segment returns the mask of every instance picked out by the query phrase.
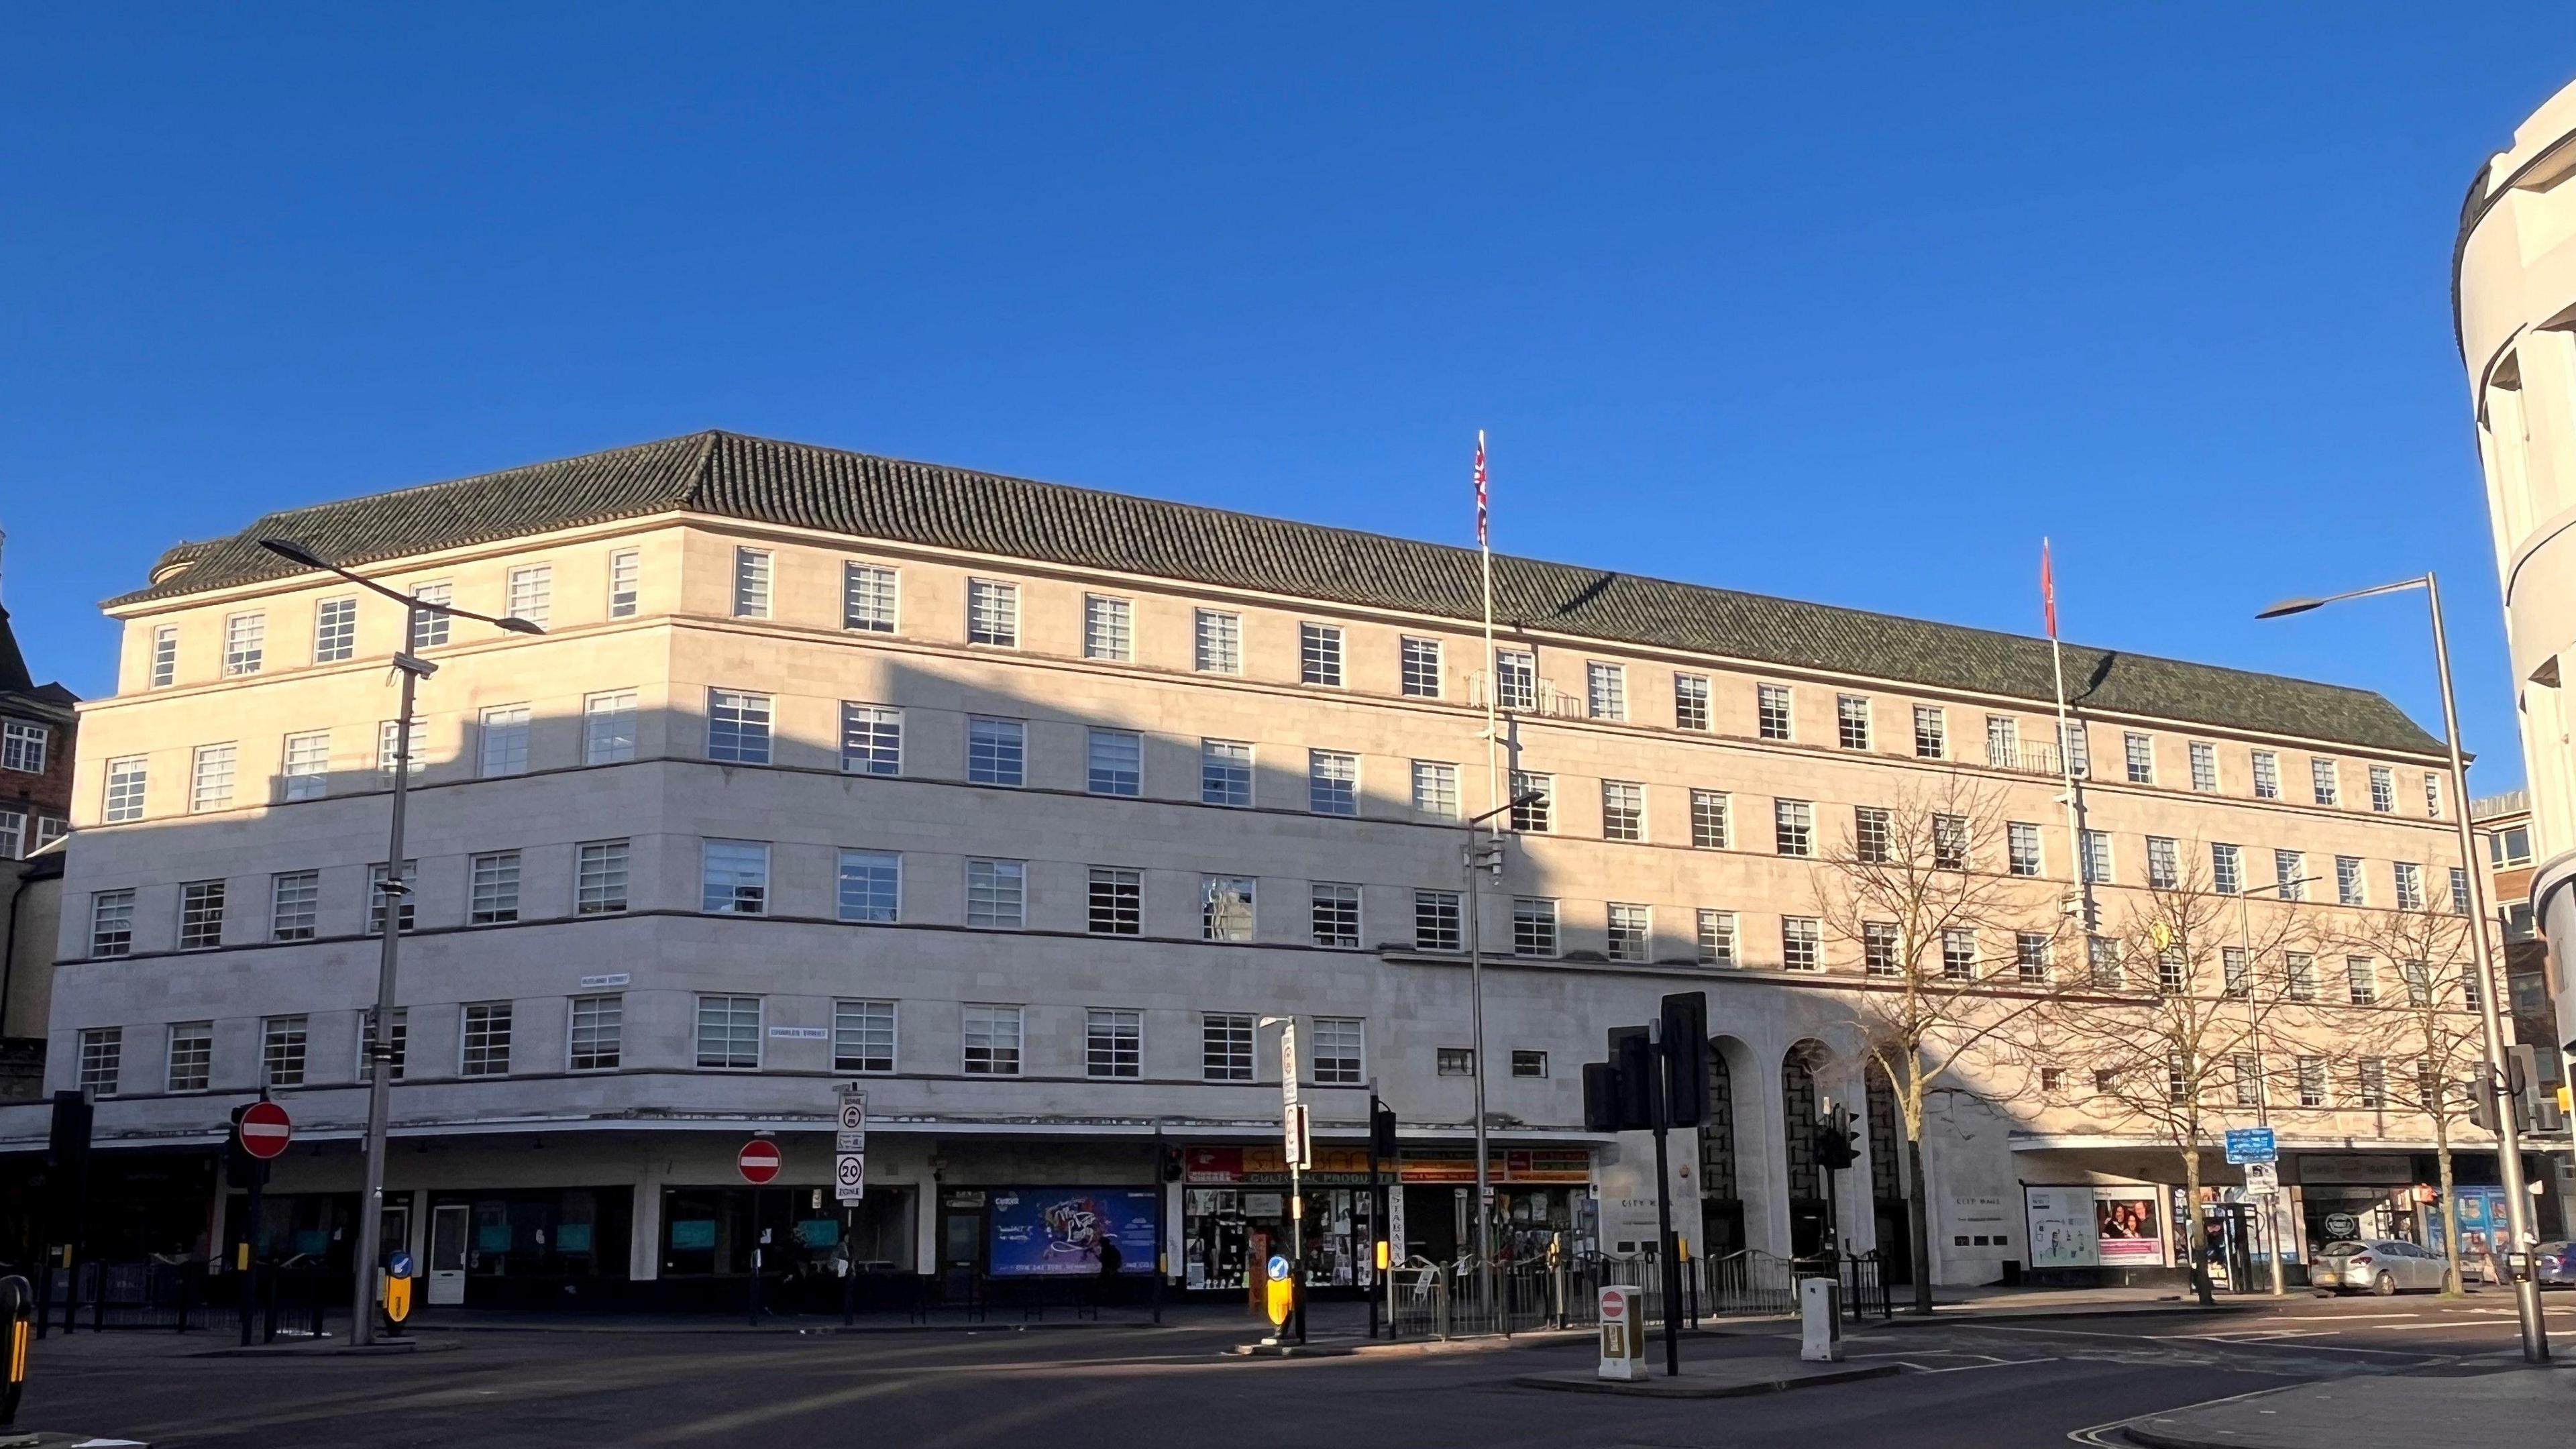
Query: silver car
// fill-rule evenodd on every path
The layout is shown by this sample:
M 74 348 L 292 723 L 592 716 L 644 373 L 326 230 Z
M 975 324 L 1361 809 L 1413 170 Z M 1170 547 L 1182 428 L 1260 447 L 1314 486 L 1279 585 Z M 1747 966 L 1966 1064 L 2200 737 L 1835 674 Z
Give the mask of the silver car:
M 2446 1269 L 2443 1258 L 2414 1244 L 2396 1240 L 2344 1241 L 2329 1242 L 2316 1256 L 2312 1278 L 2318 1286 L 2345 1291 L 2364 1290 L 2385 1296 L 2406 1290 L 2440 1291 Z
M 2576 1243 L 2559 1240 L 2540 1243 L 2534 1251 L 2533 1267 L 2535 1280 L 2542 1286 L 2576 1286 Z

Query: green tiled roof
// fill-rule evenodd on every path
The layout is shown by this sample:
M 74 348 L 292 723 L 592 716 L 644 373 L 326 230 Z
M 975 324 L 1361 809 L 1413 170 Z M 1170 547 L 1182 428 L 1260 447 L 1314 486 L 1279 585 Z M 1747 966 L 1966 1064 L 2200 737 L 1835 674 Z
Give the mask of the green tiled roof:
M 175 549 L 163 562 L 186 566 L 110 605 L 145 603 L 298 572 L 255 546 L 260 536 L 289 537 L 325 556 L 359 564 L 621 517 L 685 510 L 888 540 L 1471 620 L 1480 617 L 1477 554 L 1467 549 L 711 430 L 616 450 L 267 515 L 236 536 Z M 2046 640 L 1508 556 L 1495 558 L 1497 620 L 1539 630 L 2045 702 L 2054 698 Z M 2437 752 L 2440 744 L 2376 692 L 2072 645 L 2065 648 L 2070 693 L 2090 709 L 2404 752 Z

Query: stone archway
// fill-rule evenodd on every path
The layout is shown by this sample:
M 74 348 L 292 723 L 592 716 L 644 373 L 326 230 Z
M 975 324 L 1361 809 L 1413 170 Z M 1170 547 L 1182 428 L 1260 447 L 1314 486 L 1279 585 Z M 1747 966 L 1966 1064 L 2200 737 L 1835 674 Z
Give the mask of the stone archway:
M 1815 1134 L 1824 1093 L 1822 1081 L 1831 1064 L 1831 1053 L 1812 1037 L 1793 1044 L 1780 1058 L 1782 1161 L 1788 1213 L 1788 1246 L 1792 1256 L 1803 1257 L 1822 1252 L 1830 1240 L 1829 1223 L 1830 1204 L 1825 1175 L 1815 1153 Z
M 1874 1058 L 1864 1068 L 1865 1140 L 1872 1214 L 1885 1283 L 1912 1283 L 1912 1242 L 1902 1156 L 1902 1135 L 1894 1085 Z

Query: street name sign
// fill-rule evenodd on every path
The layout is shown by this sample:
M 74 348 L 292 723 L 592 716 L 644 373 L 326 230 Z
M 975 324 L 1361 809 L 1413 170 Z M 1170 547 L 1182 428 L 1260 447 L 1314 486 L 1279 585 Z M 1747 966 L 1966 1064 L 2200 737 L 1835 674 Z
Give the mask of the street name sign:
M 2225 1134 L 2225 1157 L 2228 1164 L 2240 1166 L 2255 1163 L 2273 1163 L 2277 1161 L 2277 1149 L 2274 1131 L 2269 1127 L 2229 1128 Z

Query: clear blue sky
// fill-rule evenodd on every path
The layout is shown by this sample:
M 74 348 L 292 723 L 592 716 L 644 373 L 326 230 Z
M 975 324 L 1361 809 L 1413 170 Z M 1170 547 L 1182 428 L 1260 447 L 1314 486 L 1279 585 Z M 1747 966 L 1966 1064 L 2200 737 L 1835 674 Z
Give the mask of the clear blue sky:
M 2005 629 L 2035 630 L 2037 537 L 2056 535 L 2066 631 L 2087 642 L 2369 685 L 2436 722 L 2419 610 L 2391 601 L 2258 626 L 2261 602 L 2437 567 L 2450 579 L 2479 790 L 2519 781 L 2492 561 L 2446 293 L 2449 249 L 2466 180 L 2524 114 L 2576 72 L 2576 15 L 2537 5 L 2240 7 L 1608 7 L 1116 8 L 596 7 L 10 8 L 0 30 L 0 496 L 9 603 L 34 666 L 88 695 L 111 688 L 113 633 L 94 610 L 174 540 L 236 530 L 260 511 L 715 426 L 1463 543 L 1472 430 L 1492 430 L 1499 549 Z

